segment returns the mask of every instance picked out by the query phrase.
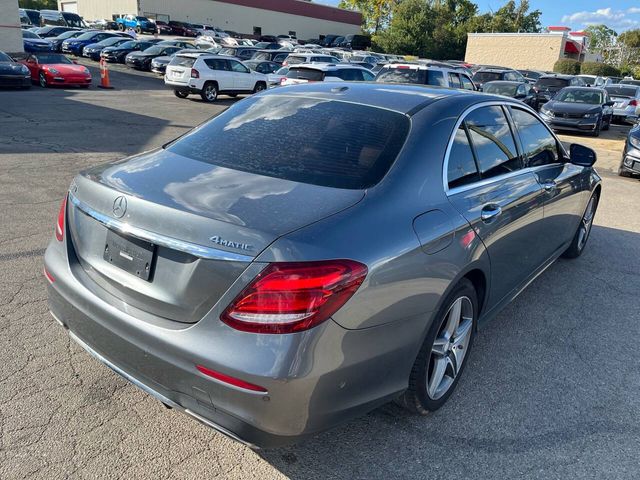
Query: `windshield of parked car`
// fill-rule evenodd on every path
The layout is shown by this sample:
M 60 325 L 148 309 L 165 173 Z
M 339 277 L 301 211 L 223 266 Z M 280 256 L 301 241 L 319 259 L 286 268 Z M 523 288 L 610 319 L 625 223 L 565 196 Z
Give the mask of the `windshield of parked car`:
M 566 79 L 558 78 L 549 77 L 551 78 L 542 78 L 537 81 L 535 85 L 539 87 L 544 87 L 561 88 L 567 86 L 570 82 Z
M 235 104 L 221 114 L 169 145 L 167 150 L 178 155 L 226 168 L 303 183 L 346 189 L 365 189 L 379 182 L 394 162 L 408 134 L 410 123 L 406 116 L 389 110 L 333 100 L 282 95 L 267 95 L 260 97 L 251 97 Z
M 474 74 L 472 79 L 474 82 L 483 83 L 502 79 L 502 74 L 499 72 L 485 72 L 479 71 Z
M 636 96 L 638 92 L 638 88 L 633 86 L 627 86 L 616 85 L 612 86 L 608 86 L 604 88 L 609 94 L 610 96 L 615 97 L 625 97 L 630 98 Z
M 171 61 L 169 65 L 174 66 L 180 66 L 190 68 L 193 66 L 196 60 L 195 58 L 191 57 L 176 55 Z
M 156 46 L 151 46 L 143 51 L 144 54 L 154 55 L 158 55 L 162 53 L 168 47 Z
M 483 92 L 488 93 L 507 96 L 511 97 L 515 96 L 518 85 L 497 83 L 490 82 L 483 85 Z
M 38 39 L 42 38 L 38 35 L 32 32 L 25 30 L 22 31 L 23 38 Z
M 0 52 L 0 62 L 13 62 L 12 58 L 5 54 L 6 53 Z
M 602 104 L 603 100 L 601 91 L 582 90 L 569 88 L 560 91 L 554 99 L 554 100 L 559 102 L 588 104 L 597 105 Z
M 34 57 L 37 58 L 39 64 L 72 64 L 72 61 L 65 56 L 61 54 L 39 54 Z
M 58 40 L 63 40 L 69 38 L 76 37 L 81 35 L 82 34 L 75 30 L 71 30 L 64 32 L 54 38 Z
M 220 50 L 220 54 L 222 55 L 226 55 L 235 56 L 236 52 L 236 49 L 232 48 L 223 48 Z
M 429 70 L 405 67 L 386 67 L 379 71 L 375 80 L 376 82 L 387 83 L 397 83 L 424 84 L 438 86 L 445 86 L 444 76 L 442 72 L 437 70 Z
M 76 38 L 79 40 L 82 41 L 86 40 L 90 40 L 94 37 L 100 32 L 88 32 L 83 34 Z
M 112 46 L 116 45 L 127 42 L 124 38 L 120 37 L 111 37 L 106 39 L 105 39 L 97 43 L 97 45 L 104 46 Z
M 134 41 L 128 41 L 120 45 L 117 46 L 124 49 L 132 49 L 136 47 L 139 43 L 140 42 Z

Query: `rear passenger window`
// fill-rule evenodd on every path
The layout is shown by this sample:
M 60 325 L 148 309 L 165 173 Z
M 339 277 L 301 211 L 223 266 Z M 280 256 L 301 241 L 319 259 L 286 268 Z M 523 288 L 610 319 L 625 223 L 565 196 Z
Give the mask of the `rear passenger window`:
M 515 145 L 510 126 L 501 107 L 497 106 L 480 107 L 472 112 L 466 117 L 464 122 L 469 132 L 471 140 L 476 152 L 481 178 L 489 178 L 519 170 L 522 166 Z
M 449 83 L 451 88 L 460 88 L 462 87 L 460 81 L 459 75 L 455 73 L 449 73 L 448 75 L 449 79 Z
M 352 69 L 341 69 L 334 72 L 328 73 L 329 76 L 335 76 L 340 78 L 345 81 L 362 81 L 362 76 L 360 70 Z
M 465 185 L 480 180 L 480 178 L 474 158 L 473 152 L 471 148 L 467 132 L 463 124 L 458 129 L 455 136 L 449 156 L 447 176 L 448 178 L 448 185 L 450 189 Z
M 440 71 L 434 70 L 427 70 L 427 84 L 435 86 L 446 86 L 444 78 L 444 74 Z
M 223 59 L 205 59 L 204 61 L 205 63 L 210 69 L 215 70 L 221 71 L 222 70 L 229 70 L 227 63 L 227 61 Z
M 516 108 L 512 108 L 511 112 L 513 120 L 519 135 L 523 150 L 523 155 L 525 159 L 525 167 L 531 167 L 545 165 L 558 162 L 558 148 L 556 140 L 548 130 L 535 116 L 528 112 Z

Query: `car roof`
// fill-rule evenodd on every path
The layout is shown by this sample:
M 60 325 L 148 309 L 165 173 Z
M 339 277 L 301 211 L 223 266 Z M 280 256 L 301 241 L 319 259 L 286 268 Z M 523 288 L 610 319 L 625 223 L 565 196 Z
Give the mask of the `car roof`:
M 336 83 L 332 82 L 312 82 L 314 83 L 301 84 L 274 89 L 272 94 L 280 95 L 301 96 L 326 100 L 336 100 L 348 102 L 395 111 L 402 114 L 411 115 L 439 100 L 452 98 L 459 99 L 461 104 L 458 108 L 460 113 L 470 105 L 480 102 L 495 101 L 503 103 L 522 104 L 501 96 L 480 93 L 467 90 L 451 89 L 426 85 L 365 82 Z
M 596 87 L 578 86 L 567 86 L 569 87 L 565 87 L 565 89 L 575 90 L 594 91 L 601 91 L 605 90 L 601 87 Z
M 492 67 L 488 67 L 490 68 L 481 68 L 476 71 L 476 73 L 488 72 L 489 73 L 501 73 L 515 70 L 508 68 Z
M 502 85 L 525 85 L 525 83 L 524 82 L 512 81 L 501 80 L 497 80 L 495 81 L 491 81 L 484 84 L 486 86 L 491 84 Z
M 540 77 L 539 80 L 543 79 L 554 78 L 558 78 L 568 80 L 569 80 L 575 77 L 573 75 L 561 74 L 545 74 Z

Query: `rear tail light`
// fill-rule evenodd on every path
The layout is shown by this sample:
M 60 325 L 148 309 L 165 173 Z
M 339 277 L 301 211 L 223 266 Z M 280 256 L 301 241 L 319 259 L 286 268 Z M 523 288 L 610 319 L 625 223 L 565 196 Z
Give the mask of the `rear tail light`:
M 636 99 L 632 99 L 629 103 L 629 106 L 634 106 L 634 107 L 638 105 L 637 101 Z
M 346 303 L 361 285 L 367 274 L 367 266 L 350 260 L 333 260 L 327 261 L 296 263 L 273 263 L 268 266 L 244 289 L 221 315 L 221 321 L 238 330 L 255 333 L 282 334 L 298 332 L 309 329 L 325 321 Z
M 65 222 L 66 212 L 67 198 L 66 194 L 62 201 L 59 211 L 56 224 L 55 231 L 55 236 L 58 241 L 62 242 L 64 238 Z
M 284 76 L 282 79 L 281 77 L 280 83 L 281 85 L 285 84 L 285 83 L 287 80 L 286 76 L 285 78 Z
M 191 71 L 191 78 L 199 78 L 199 71 L 195 69 L 192 68 Z

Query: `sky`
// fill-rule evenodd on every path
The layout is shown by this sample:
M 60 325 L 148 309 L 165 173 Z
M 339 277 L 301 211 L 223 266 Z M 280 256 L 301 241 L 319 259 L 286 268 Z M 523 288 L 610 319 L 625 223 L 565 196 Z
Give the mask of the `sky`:
M 538 9 L 542 11 L 542 26 L 561 25 L 568 26 L 575 30 L 582 29 L 591 24 L 598 24 L 603 23 L 619 32 L 632 28 L 640 28 L 640 2 L 636 0 L 530 0 L 531 9 Z M 479 7 L 482 13 L 500 8 L 507 0 L 473 0 Z M 317 3 L 323 3 L 337 5 L 340 0 L 316 0 Z

